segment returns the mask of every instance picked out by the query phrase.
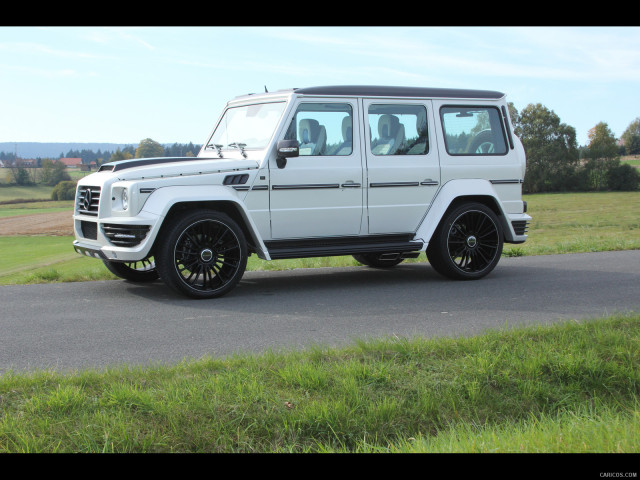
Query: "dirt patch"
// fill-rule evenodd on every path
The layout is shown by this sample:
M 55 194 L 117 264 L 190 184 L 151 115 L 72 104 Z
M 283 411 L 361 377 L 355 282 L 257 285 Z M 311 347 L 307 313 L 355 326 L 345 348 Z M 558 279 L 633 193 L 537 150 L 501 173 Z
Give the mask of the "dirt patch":
M 72 212 L 67 211 L 62 212 L 48 213 L 43 213 L 28 215 L 23 215 L 0 218 L 0 235 L 6 236 L 11 235 L 47 235 L 70 236 L 74 236 Z

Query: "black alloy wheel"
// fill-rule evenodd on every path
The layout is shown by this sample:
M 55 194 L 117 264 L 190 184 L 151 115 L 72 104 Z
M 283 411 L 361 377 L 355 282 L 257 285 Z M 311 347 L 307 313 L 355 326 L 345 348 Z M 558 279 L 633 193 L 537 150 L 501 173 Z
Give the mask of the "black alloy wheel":
M 247 259 L 247 249 L 245 237 L 239 226 L 227 214 L 211 211 L 197 211 L 175 221 L 163 234 L 164 238 L 158 250 L 158 268 L 161 278 L 171 287 L 190 297 L 197 298 L 215 298 L 227 293 L 236 286 L 245 271 Z
M 503 234 L 501 225 L 495 213 L 485 205 L 477 203 L 469 203 L 460 206 L 448 214 L 436 232 L 427 249 L 427 256 L 434 269 L 445 276 L 456 279 L 478 279 L 483 277 L 494 269 L 500 258 L 503 246 Z

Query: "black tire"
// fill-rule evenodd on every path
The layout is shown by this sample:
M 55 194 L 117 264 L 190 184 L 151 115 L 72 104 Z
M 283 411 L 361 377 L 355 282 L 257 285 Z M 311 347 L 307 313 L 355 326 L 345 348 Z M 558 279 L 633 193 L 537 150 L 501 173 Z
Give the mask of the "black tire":
M 380 258 L 385 254 L 373 253 L 367 253 L 361 254 L 353 255 L 353 258 L 360 263 L 367 266 L 378 268 L 387 268 L 395 266 L 401 263 L 404 260 L 401 258 L 390 259 Z
M 472 280 L 484 277 L 494 269 L 500 258 L 503 246 L 503 231 L 497 216 L 491 209 L 481 203 L 466 203 L 459 206 L 448 213 L 439 226 L 427 248 L 427 258 L 434 269 L 439 273 L 447 277 L 458 280 Z
M 155 262 L 153 257 L 148 257 L 142 260 L 133 262 L 115 262 L 103 259 L 103 262 L 108 270 L 115 275 L 119 277 L 133 282 L 140 283 L 152 282 L 159 278 L 159 275 L 155 267 Z
M 237 223 L 224 213 L 207 210 L 199 210 L 182 217 L 176 218 L 161 231 L 162 238 L 156 250 L 156 258 L 157 268 L 161 278 L 168 286 L 189 297 L 203 299 L 220 297 L 234 288 L 243 276 L 248 256 L 245 236 Z

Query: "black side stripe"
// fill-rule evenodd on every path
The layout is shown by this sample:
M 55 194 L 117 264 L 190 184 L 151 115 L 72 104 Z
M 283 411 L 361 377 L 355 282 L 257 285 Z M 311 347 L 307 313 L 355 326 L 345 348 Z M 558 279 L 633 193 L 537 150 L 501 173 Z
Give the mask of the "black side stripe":
M 282 190 L 303 189 L 327 189 L 340 188 L 340 184 L 300 184 L 296 185 L 295 184 L 291 185 L 273 185 L 271 190 Z

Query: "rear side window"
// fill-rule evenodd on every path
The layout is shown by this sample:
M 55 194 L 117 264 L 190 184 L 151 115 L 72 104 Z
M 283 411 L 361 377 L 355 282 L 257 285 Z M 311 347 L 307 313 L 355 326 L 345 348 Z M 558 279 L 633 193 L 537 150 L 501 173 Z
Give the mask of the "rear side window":
M 507 153 L 507 147 L 499 110 L 493 107 L 463 106 L 443 106 L 440 111 L 443 128 L 445 135 L 445 145 L 449 155 L 469 155 L 473 156 L 492 155 L 503 155 Z

